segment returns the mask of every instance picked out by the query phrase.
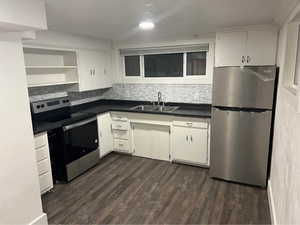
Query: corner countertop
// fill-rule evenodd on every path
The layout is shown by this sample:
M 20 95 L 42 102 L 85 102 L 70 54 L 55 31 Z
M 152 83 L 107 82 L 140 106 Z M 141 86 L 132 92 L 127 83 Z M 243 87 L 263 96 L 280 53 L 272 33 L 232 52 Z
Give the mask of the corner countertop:
M 135 101 L 115 100 L 101 100 L 93 102 L 87 103 L 74 106 L 73 105 L 71 109 L 73 113 L 84 113 L 89 116 L 96 115 L 112 111 L 141 113 L 167 115 L 185 117 L 210 118 L 211 118 L 211 105 L 207 104 L 197 104 L 175 103 L 171 103 L 166 105 L 177 106 L 180 108 L 172 112 L 147 111 L 133 110 L 131 108 L 138 105 L 147 104 L 151 104 L 148 102 Z M 62 127 L 63 125 L 63 121 L 56 122 L 45 122 L 33 123 L 34 134 L 39 134 L 37 133 L 45 132 Z

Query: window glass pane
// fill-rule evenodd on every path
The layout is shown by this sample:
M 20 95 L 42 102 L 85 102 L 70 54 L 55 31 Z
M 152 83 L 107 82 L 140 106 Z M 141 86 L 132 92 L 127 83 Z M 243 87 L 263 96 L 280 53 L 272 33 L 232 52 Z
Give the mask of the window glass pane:
M 195 52 L 187 53 L 187 75 L 206 75 L 206 62 L 207 52 L 205 51 L 202 52 Z
M 140 56 L 125 56 L 125 75 L 128 76 L 140 76 Z
M 145 77 L 183 77 L 183 53 L 176 53 L 174 54 L 167 54 L 145 55 L 144 57 Z

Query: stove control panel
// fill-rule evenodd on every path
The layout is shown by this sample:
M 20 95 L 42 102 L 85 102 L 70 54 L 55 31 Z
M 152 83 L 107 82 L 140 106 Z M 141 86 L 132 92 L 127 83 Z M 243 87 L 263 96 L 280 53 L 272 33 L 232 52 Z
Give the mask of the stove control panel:
M 31 105 L 32 113 L 36 114 L 38 113 L 45 112 L 70 106 L 70 101 L 68 97 L 62 97 L 64 98 L 60 98 L 47 100 L 35 102 L 32 102 Z

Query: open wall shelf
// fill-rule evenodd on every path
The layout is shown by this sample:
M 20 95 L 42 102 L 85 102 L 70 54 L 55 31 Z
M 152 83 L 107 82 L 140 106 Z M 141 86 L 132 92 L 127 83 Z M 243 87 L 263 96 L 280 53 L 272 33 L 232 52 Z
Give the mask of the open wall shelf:
M 78 83 L 77 57 L 76 51 L 56 50 L 50 49 L 36 48 L 24 47 L 24 54 L 26 74 L 27 74 L 28 87 L 35 87 L 57 85 L 70 84 L 74 84 Z

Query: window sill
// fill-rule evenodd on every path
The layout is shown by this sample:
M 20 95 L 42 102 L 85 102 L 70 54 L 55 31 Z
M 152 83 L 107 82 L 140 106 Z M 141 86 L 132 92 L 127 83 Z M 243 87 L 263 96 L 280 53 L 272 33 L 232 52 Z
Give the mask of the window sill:
M 296 86 L 291 86 L 285 85 L 285 89 L 287 90 L 294 95 L 297 96 L 297 93 L 298 91 Z

